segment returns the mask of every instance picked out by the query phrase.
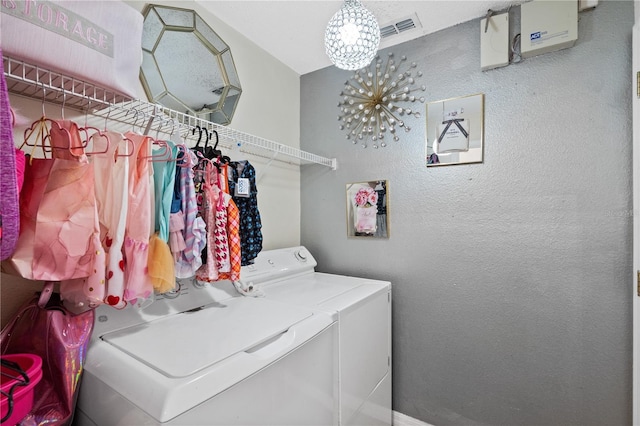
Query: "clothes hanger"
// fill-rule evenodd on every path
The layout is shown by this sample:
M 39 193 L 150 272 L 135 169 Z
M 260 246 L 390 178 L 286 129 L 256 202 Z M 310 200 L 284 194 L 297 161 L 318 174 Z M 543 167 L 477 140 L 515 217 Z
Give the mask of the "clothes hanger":
M 224 164 L 228 164 L 232 161 L 231 160 L 229 156 L 223 155 L 221 151 L 216 149 L 219 142 L 219 137 L 217 131 L 213 130 L 216 136 L 216 142 L 214 147 L 214 151 L 218 152 L 218 157 L 220 161 Z
M 177 151 L 175 157 L 173 159 L 178 167 L 191 167 L 191 157 L 189 154 L 188 149 L 181 137 L 180 138 L 180 142 L 174 142 Z M 174 119 L 170 117 L 169 121 L 172 123 L 172 127 L 170 135 L 175 135 L 175 127 L 176 123 Z M 178 137 L 179 135 L 179 129 L 178 131 Z
M 172 156 L 172 150 L 167 142 L 159 139 L 160 130 L 165 120 L 161 119 L 158 125 L 156 132 L 156 138 L 148 136 L 151 140 L 152 145 L 156 145 L 164 149 L 160 152 L 146 156 L 140 156 L 137 158 L 146 159 L 152 162 L 163 162 L 176 161 Z
M 213 147 L 205 154 L 206 157 L 211 159 L 215 158 L 222 164 L 230 164 L 230 157 L 223 155 L 221 151 L 217 149 L 219 142 L 219 135 L 217 131 L 213 129 L 212 136 L 215 135 L 215 143 Z
M 180 167 L 188 167 L 188 164 L 184 161 L 179 162 L 179 159 L 186 158 L 190 161 L 187 155 L 187 148 L 180 142 L 175 142 L 170 139 L 170 144 L 165 142 L 169 151 L 169 158 L 165 161 L 172 161 L 177 163 L 176 165 Z M 172 118 L 170 118 L 165 120 L 161 118 L 161 122 L 157 130 L 156 135 L 156 141 L 159 136 L 159 132 L 164 123 L 171 123 L 172 125 L 171 131 L 167 134 L 174 135 L 175 129 L 175 120 Z M 176 153 L 174 157 L 172 154 L 172 146 L 176 148 Z
M 143 123 L 146 116 L 146 113 L 143 111 L 139 111 L 138 109 L 132 108 L 125 113 L 125 118 L 130 114 L 128 113 L 132 113 L 134 114 L 132 126 L 132 130 L 130 130 L 134 133 L 141 134 L 141 132 L 136 132 L 136 127 L 139 115 L 142 114 Z
M 122 141 L 125 141 L 128 145 L 125 150 L 125 154 L 120 154 L 120 148 L 119 143 L 115 150 L 115 157 L 131 157 L 135 149 L 135 144 L 133 140 L 121 134 L 122 136 Z M 112 110 L 110 106 L 105 117 L 105 122 L 103 131 L 107 133 L 107 125 L 108 119 Z
M 82 142 L 83 147 L 85 150 L 84 154 L 90 155 L 103 154 L 108 152 L 110 148 L 111 141 L 107 133 L 95 127 L 87 125 L 88 117 L 88 112 L 91 105 L 91 101 L 89 100 L 85 114 L 85 119 L 84 126 L 78 129 L 80 133 L 84 133 L 85 138 Z M 99 151 L 87 152 L 86 149 L 91 139 L 96 136 L 96 135 L 101 138 L 105 138 L 106 142 L 104 151 Z M 90 131 L 94 131 L 93 135 L 88 134 Z M 95 141 L 92 146 L 95 148 Z
M 195 153 L 196 152 L 203 154 L 206 147 L 206 143 L 204 148 L 199 146 L 202 138 L 203 130 L 204 129 L 199 126 L 201 125 L 196 125 L 196 127 L 192 129 L 192 135 L 195 135 L 195 131 L 198 130 L 199 134 L 198 136 L 198 140 L 195 145 L 192 149 Z
M 214 147 L 207 147 L 205 150 L 204 155 L 206 158 L 213 159 L 221 155 L 220 151 L 217 151 L 217 146 L 219 141 L 218 134 L 216 130 L 211 131 L 211 136 L 215 135 L 216 139 L 216 141 Z M 209 136 L 210 134 L 207 128 L 207 140 L 209 140 Z
M 47 118 L 45 109 L 46 93 L 46 89 L 43 82 L 42 85 L 42 116 L 31 124 L 23 133 L 23 142 L 20 147 L 21 150 L 25 145 L 33 147 L 30 154 L 31 159 L 33 159 L 33 154 L 36 147 L 40 147 L 45 158 L 47 158 L 47 154 L 51 152 L 51 147 L 47 145 L 47 141 L 50 137 L 50 128 L 46 125 L 56 126 L 60 130 L 69 133 L 66 129 L 62 128 L 59 123 L 54 120 Z M 35 141 L 30 140 L 35 135 Z

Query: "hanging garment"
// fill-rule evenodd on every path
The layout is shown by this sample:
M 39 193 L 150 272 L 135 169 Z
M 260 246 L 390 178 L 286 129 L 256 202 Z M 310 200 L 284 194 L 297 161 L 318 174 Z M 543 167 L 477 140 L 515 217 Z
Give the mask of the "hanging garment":
M 179 257 L 181 252 L 185 251 L 186 245 L 183 235 L 184 227 L 184 216 L 181 210 L 177 212 L 170 214 L 169 221 L 169 239 L 168 244 L 174 259 L 174 264 Z
M 0 160 L 2 165 L 0 172 L 0 260 L 5 260 L 13 253 L 18 239 L 20 221 L 18 180 L 17 175 L 16 150 L 14 144 L 12 118 L 4 72 L 0 78 Z M 24 162 L 22 164 L 24 171 Z
M 104 301 L 106 290 L 106 279 L 105 272 L 107 263 L 105 250 L 101 247 L 100 236 L 97 232 L 92 238 L 92 245 L 95 249 L 95 256 L 93 273 L 89 276 L 84 278 L 78 278 L 60 281 L 60 297 L 64 301 L 67 308 L 77 313 L 83 312 L 101 305 Z M 98 212 L 96 206 L 95 215 L 95 223 L 96 229 L 99 229 Z
M 155 211 L 154 218 L 154 229 L 158 234 L 159 238 L 166 242 L 169 240 L 169 218 L 171 210 L 173 191 L 175 182 L 176 164 L 175 160 L 177 152 L 177 148 L 173 142 L 165 141 L 168 147 L 160 149 L 154 149 L 152 155 L 159 156 L 168 150 L 167 161 L 157 160 L 152 161 L 154 181 L 154 197 L 155 201 L 154 206 Z
M 229 181 L 228 183 L 229 177 L 228 170 L 229 168 L 227 164 L 220 164 L 219 162 L 220 173 L 219 186 L 221 190 L 225 193 L 230 194 L 229 185 Z
M 89 277 L 94 273 L 94 264 L 97 253 L 103 251 L 95 244 L 96 238 L 99 243 L 99 230 L 96 226 L 96 211 L 94 187 L 93 168 L 84 153 L 77 125 L 69 121 L 62 121 L 52 124 L 49 140 L 52 148 L 52 159 L 30 159 L 27 163 L 21 201 L 21 231 L 15 251 L 9 261 L 12 269 L 25 278 L 39 280 L 60 280 Z
M 227 232 L 229 243 L 230 272 L 219 273 L 219 280 L 230 280 L 235 282 L 240 280 L 241 264 L 241 244 L 239 231 L 240 223 L 239 211 L 233 200 L 229 194 L 223 194 L 224 197 L 227 204 Z
M 206 244 L 206 226 L 203 218 L 198 215 L 198 207 L 196 199 L 196 192 L 194 182 L 194 172 L 192 167 L 178 167 L 177 172 L 180 176 L 176 180 L 176 184 L 179 185 L 180 201 L 180 208 L 184 221 L 184 226 L 182 231 L 185 247 L 182 251 L 174 252 L 174 256 L 177 256 L 175 262 L 175 274 L 177 278 L 188 278 L 193 277 L 202 264 L 201 253 Z M 195 154 L 189 150 L 186 154 L 190 156 L 189 164 L 196 164 L 197 158 Z
M 215 237 L 215 243 L 214 254 L 217 268 L 219 273 L 227 273 L 231 272 L 231 268 L 229 254 L 229 242 L 227 228 L 228 222 L 227 207 L 231 197 L 225 197 L 226 194 L 220 189 L 220 180 L 222 176 L 219 172 L 216 177 L 217 197 L 214 235 Z
M 159 293 L 163 293 L 174 290 L 175 285 L 174 262 L 168 244 L 156 234 L 151 236 L 149 245 L 148 266 L 148 274 L 154 290 Z
M 125 262 L 123 252 L 128 206 L 129 166 L 130 144 L 121 133 L 113 132 L 106 132 L 103 136 L 95 134 L 92 138 L 94 151 L 107 152 L 92 157 L 94 167 L 96 191 L 96 198 L 100 222 L 102 246 L 107 254 L 107 265 L 105 274 L 108 297 L 123 297 L 125 288 L 125 279 L 124 272 Z M 123 306 L 119 302 L 116 306 Z
M 126 214 L 126 207 L 121 200 L 126 200 L 127 157 L 116 157 L 119 144 L 123 138 L 119 133 L 100 134 L 95 133 L 90 140 L 95 152 L 102 152 L 92 157 L 94 181 L 94 194 L 96 201 L 96 225 L 100 231 L 98 237 L 94 237 L 93 244 L 96 249 L 96 260 L 94 264 L 94 273 L 88 277 L 60 281 L 60 296 L 70 308 L 80 311 L 96 307 L 104 302 L 109 284 L 117 294 L 122 294 L 124 286 L 124 269 L 119 266 L 124 264 L 122 253 L 122 243 L 124 239 L 124 229 Z M 124 149 L 129 145 L 125 144 Z
M 202 216 L 204 217 L 207 228 L 206 260 L 196 273 L 196 278 L 201 281 L 205 281 L 210 282 L 219 280 L 219 272 L 230 272 L 231 268 L 229 258 L 229 246 L 226 228 L 227 226 L 227 217 L 225 199 L 217 184 L 219 176 L 217 170 L 209 160 L 205 160 L 205 170 L 203 184 L 203 196 L 204 194 Z
M 229 181 L 229 190 L 239 210 L 240 216 L 240 230 L 241 246 L 242 266 L 252 264 L 259 253 L 262 249 L 263 236 L 261 230 L 262 226 L 257 201 L 257 192 L 255 173 L 253 166 L 247 161 L 231 162 Z M 239 195 L 239 179 L 244 179 L 249 182 L 248 189 L 248 196 Z
M 174 263 L 178 260 L 181 252 L 185 250 L 186 246 L 184 238 L 185 219 L 181 209 L 181 178 L 182 174 L 181 169 L 185 169 L 190 168 L 184 157 L 184 152 L 180 152 L 177 158 L 175 172 L 172 197 L 170 206 L 169 227 L 169 247 L 174 258 Z
M 18 197 L 21 192 L 23 185 L 24 181 L 24 177 L 26 162 L 25 153 L 21 150 L 15 147 L 15 156 L 16 170 L 18 190 Z
M 151 219 L 150 184 L 149 175 L 151 167 L 146 157 L 150 149 L 151 138 L 128 131 L 124 136 L 133 141 L 134 152 L 130 158 L 129 177 L 128 206 L 125 234 L 124 248 L 125 258 L 125 288 L 124 295 L 110 294 L 106 302 L 113 306 L 122 306 L 121 296 L 123 296 L 125 301 L 132 302 L 138 299 L 148 299 L 154 290 L 148 275 L 148 260 Z

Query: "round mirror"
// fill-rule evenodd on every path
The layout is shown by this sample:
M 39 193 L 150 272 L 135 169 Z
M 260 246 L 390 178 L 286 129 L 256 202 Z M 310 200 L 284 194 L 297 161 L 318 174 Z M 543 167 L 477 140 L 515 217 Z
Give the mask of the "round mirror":
M 150 4 L 145 9 L 142 41 L 143 59 L 141 70 L 141 80 L 147 96 L 151 102 L 219 124 L 228 125 L 231 121 L 242 90 L 229 46 L 192 10 Z

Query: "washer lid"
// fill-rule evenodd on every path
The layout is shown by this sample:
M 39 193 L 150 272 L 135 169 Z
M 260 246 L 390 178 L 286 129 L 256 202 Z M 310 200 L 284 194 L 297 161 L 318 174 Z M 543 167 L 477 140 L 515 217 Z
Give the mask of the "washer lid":
M 362 285 L 362 280 L 335 275 L 328 275 L 317 273 L 312 273 L 294 278 L 280 281 L 268 286 L 264 289 L 267 298 L 297 305 L 308 306 L 316 306 L 325 301 L 340 295 Z
M 267 298 L 299 306 L 305 306 L 327 312 L 343 311 L 364 302 L 364 300 L 380 292 L 389 292 L 390 282 L 349 276 L 313 272 L 286 280 L 282 280 L 270 285 L 265 286 L 264 290 Z
M 139 325 L 104 335 L 102 339 L 168 377 L 187 377 L 239 352 L 246 351 L 284 332 L 297 323 L 313 315 L 311 311 L 262 298 L 235 298 L 224 302 L 224 305 L 211 305 L 199 310 L 172 315 L 146 324 Z

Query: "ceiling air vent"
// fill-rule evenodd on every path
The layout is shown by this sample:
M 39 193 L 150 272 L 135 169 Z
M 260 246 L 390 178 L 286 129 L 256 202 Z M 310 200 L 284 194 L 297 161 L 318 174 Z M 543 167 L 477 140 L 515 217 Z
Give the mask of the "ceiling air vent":
M 397 19 L 392 22 L 384 24 L 380 26 L 381 39 L 385 39 L 401 33 L 407 31 L 422 27 L 415 12 L 412 15 L 398 19 Z

